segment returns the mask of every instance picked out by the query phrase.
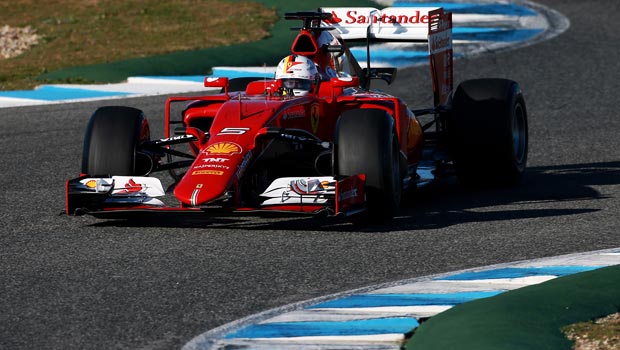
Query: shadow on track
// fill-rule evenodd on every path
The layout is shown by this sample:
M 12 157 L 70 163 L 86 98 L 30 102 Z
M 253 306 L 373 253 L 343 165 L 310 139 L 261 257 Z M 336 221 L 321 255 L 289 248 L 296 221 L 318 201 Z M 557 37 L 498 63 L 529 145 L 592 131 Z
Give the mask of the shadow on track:
M 598 205 L 587 205 L 581 202 L 605 199 L 593 186 L 620 184 L 620 162 L 607 162 L 537 167 L 529 168 L 524 182 L 516 188 L 504 189 L 473 189 L 462 186 L 453 178 L 443 180 L 430 187 L 413 193 L 405 199 L 399 212 L 392 222 L 379 225 L 367 225 L 355 224 L 342 219 L 300 216 L 280 218 L 259 218 L 243 216 L 227 217 L 214 217 L 204 214 L 181 215 L 174 213 L 167 215 L 148 215 L 130 220 L 109 220 L 92 224 L 97 227 L 159 227 L 225 229 L 317 231 L 361 232 L 384 232 L 408 230 L 425 230 L 436 229 L 464 223 L 513 220 L 583 214 L 601 210 Z

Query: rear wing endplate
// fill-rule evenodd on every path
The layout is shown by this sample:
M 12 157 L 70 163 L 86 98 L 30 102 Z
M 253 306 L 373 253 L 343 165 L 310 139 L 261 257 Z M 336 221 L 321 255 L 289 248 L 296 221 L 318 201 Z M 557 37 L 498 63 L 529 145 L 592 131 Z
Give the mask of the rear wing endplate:
M 442 8 L 429 12 L 430 19 L 428 31 L 428 40 L 430 65 L 433 83 L 434 101 L 435 106 L 447 105 L 453 90 L 453 58 L 452 35 L 452 13 L 444 12 Z
M 319 9 L 325 13 L 331 13 L 331 18 L 321 20 L 321 27 L 335 31 L 344 40 L 355 40 L 364 39 L 370 41 L 419 42 L 428 43 L 429 58 L 432 76 L 435 106 L 447 104 L 453 89 L 453 74 L 452 25 L 452 14 L 436 7 L 389 7 L 381 10 L 368 7 L 332 7 Z

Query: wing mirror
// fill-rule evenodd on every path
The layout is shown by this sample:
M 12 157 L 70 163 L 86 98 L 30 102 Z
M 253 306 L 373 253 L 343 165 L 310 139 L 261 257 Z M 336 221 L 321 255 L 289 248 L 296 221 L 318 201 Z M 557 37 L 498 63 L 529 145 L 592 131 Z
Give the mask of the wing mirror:
M 228 85 L 229 79 L 224 77 L 205 77 L 204 82 L 204 86 L 207 87 L 219 88 L 223 89 L 226 94 L 228 93 Z

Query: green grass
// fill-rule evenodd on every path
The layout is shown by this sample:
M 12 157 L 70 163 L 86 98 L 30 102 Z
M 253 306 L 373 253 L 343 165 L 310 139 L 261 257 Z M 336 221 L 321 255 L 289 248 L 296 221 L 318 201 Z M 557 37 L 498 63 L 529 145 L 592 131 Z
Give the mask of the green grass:
M 10 90 L 31 88 L 42 82 L 36 78 L 42 74 L 72 67 L 107 63 L 184 51 L 209 48 L 256 41 L 268 37 L 272 26 L 279 20 L 275 9 L 255 2 L 215 0 L 200 1 L 178 0 L 144 0 L 140 1 L 106 0 L 33 1 L 21 0 L 12 1 L 0 0 L 0 26 L 7 25 L 18 27 L 32 26 L 41 38 L 38 44 L 22 55 L 9 59 L 0 59 L 0 90 Z M 93 80 L 77 75 L 49 81 L 74 82 L 88 82 Z
M 215 65 L 250 66 L 267 64 L 275 65 L 281 57 L 289 53 L 295 34 L 290 28 L 301 24 L 283 20 L 284 12 L 312 10 L 322 6 L 381 7 L 369 0 L 316 0 L 311 3 L 286 0 L 255 0 L 251 2 L 235 0 L 208 0 L 199 2 L 186 0 L 146 0 L 140 1 L 106 0 L 60 1 L 36 2 L 25 0 L 10 1 L 0 0 L 0 25 L 19 27 L 32 26 L 43 39 L 40 43 L 18 57 L 0 61 L 0 90 L 29 89 L 44 83 L 111 83 L 123 81 L 130 76 L 167 75 L 207 75 Z
M 87 81 L 104 83 L 109 82 L 119 82 L 131 76 L 210 75 L 212 66 L 251 66 L 274 65 L 284 56 L 290 53 L 291 45 L 297 32 L 289 29 L 293 27 L 299 27 L 302 23 L 293 21 L 285 21 L 283 17 L 285 12 L 314 10 L 318 7 L 354 6 L 361 7 L 380 7 L 375 3 L 368 0 L 315 0 L 310 4 L 306 2 L 285 0 L 253 0 L 265 8 L 275 9 L 278 20 L 271 28 L 270 35 L 260 40 L 246 43 L 239 43 L 211 48 L 181 51 L 142 58 L 134 58 L 107 63 L 87 66 L 74 65 L 69 68 L 43 74 L 38 77 L 41 82 L 74 81 Z M 243 4 L 239 1 L 228 0 L 232 3 Z

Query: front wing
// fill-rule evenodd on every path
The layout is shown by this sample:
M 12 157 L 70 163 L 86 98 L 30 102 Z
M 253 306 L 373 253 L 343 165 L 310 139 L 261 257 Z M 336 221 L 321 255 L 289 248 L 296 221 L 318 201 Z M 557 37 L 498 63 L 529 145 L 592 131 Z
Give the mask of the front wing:
M 360 174 L 337 179 L 330 177 L 282 178 L 275 180 L 259 197 L 259 206 L 247 207 L 239 204 L 228 206 L 207 205 L 199 207 L 177 206 L 168 206 L 159 198 L 167 196 L 160 181 L 153 177 L 139 177 L 115 176 L 104 178 L 96 178 L 83 176 L 66 182 L 66 214 L 71 215 L 80 215 L 87 214 L 103 218 L 131 218 L 154 213 L 189 214 L 195 213 L 212 214 L 216 216 L 244 214 L 274 214 L 278 213 L 293 214 L 317 214 L 324 213 L 330 216 L 349 216 L 365 210 L 365 176 Z

